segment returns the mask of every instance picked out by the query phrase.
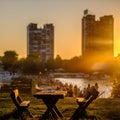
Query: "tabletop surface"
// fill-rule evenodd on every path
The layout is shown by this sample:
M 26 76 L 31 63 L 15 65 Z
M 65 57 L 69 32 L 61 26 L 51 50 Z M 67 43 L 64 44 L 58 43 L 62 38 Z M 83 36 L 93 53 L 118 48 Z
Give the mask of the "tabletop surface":
M 67 92 L 65 91 L 42 91 L 38 92 L 32 95 L 35 97 L 40 98 L 47 97 L 51 97 L 52 96 L 53 97 L 64 98 L 64 96 L 65 96 Z

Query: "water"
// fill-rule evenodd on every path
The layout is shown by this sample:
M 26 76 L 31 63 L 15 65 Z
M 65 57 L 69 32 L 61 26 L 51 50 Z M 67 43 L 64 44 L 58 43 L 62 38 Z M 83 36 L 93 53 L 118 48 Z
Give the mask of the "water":
M 85 86 L 86 88 L 89 82 L 91 86 L 95 84 L 97 82 L 99 86 L 98 92 L 99 90 L 100 93 L 105 92 L 99 97 L 106 98 L 107 98 L 111 96 L 112 87 L 112 83 L 108 80 L 90 80 L 82 78 L 55 78 L 60 81 L 64 84 L 66 83 L 74 85 L 78 85 L 76 86 L 79 87 L 82 91 Z

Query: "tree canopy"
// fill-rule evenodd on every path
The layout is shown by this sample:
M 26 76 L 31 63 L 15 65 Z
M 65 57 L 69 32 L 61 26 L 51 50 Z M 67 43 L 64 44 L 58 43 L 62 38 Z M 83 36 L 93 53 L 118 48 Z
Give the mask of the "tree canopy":
M 11 51 L 6 51 L 4 52 L 4 56 L 2 58 L 2 62 L 4 66 L 4 69 L 9 71 L 12 72 L 14 71 L 14 68 L 18 59 L 18 54 L 14 51 L 13 51 L 9 50 Z

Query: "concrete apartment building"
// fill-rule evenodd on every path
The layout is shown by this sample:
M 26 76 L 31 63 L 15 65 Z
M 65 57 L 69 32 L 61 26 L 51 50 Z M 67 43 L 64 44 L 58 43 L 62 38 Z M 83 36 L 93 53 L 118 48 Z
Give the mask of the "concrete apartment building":
M 37 24 L 33 23 L 30 23 L 27 27 L 27 55 L 34 54 L 38 54 L 40 56 L 40 60 L 45 61 L 45 63 L 48 59 L 53 58 L 54 58 L 54 28 L 53 24 L 46 24 L 42 27 L 44 28 L 37 28 Z
M 107 59 L 105 60 L 110 59 L 114 57 L 114 27 L 113 29 L 114 25 L 114 20 L 112 15 L 106 15 L 99 18 L 99 20 L 97 20 L 95 19 L 95 15 L 89 14 L 87 9 L 86 11 L 85 9 L 84 14 L 84 15 L 82 19 L 82 56 L 87 58 L 87 59 L 91 57 L 97 57 L 94 59 L 99 60 L 104 58 Z

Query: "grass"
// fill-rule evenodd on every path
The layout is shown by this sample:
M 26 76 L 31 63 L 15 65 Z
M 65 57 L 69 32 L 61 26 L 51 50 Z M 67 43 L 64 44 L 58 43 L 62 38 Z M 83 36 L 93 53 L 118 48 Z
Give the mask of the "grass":
M 98 119 L 103 120 L 119 120 L 120 118 L 120 99 L 103 98 L 99 98 L 97 99 L 91 103 L 87 109 L 87 113 L 90 115 L 93 115 L 97 117 Z M 15 106 L 12 101 L 8 93 L 0 93 L 0 120 L 16 120 L 18 119 L 13 119 L 10 115 L 12 114 L 15 109 Z M 76 109 L 78 106 L 75 100 L 75 98 L 69 97 L 65 97 L 65 99 L 60 99 L 57 104 L 58 107 L 62 112 L 65 117 L 71 117 L 73 113 Z M 22 100 L 30 100 L 31 102 L 29 108 L 29 109 L 33 115 L 37 115 L 41 114 L 41 115 L 45 112 L 46 108 L 46 107 L 42 100 L 34 98 L 32 95 L 27 95 L 23 94 L 20 96 L 24 99 Z M 7 117 L 3 119 L 3 116 L 7 116 Z

